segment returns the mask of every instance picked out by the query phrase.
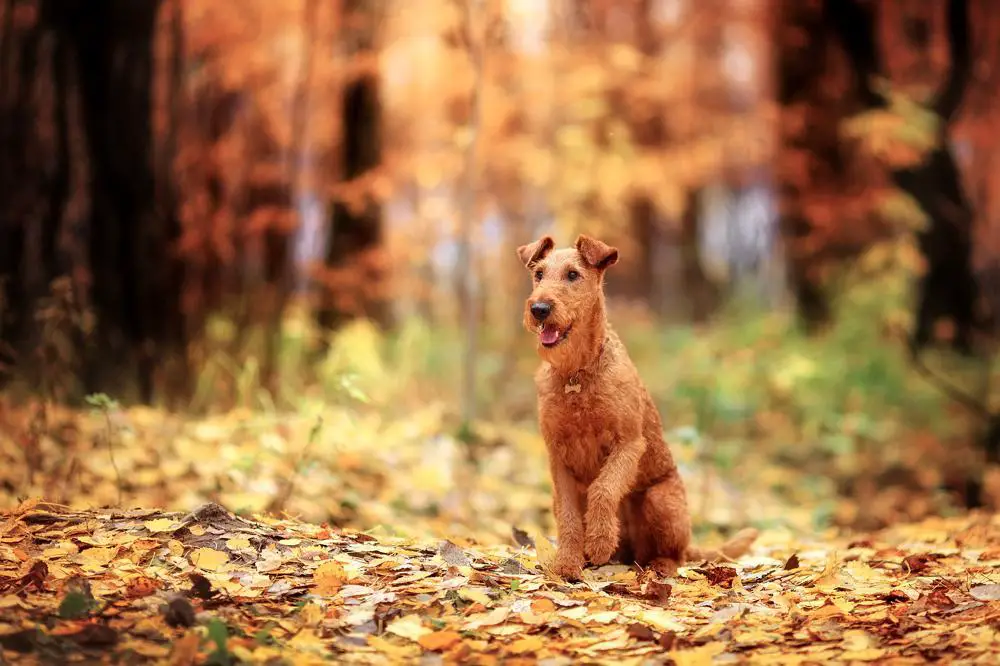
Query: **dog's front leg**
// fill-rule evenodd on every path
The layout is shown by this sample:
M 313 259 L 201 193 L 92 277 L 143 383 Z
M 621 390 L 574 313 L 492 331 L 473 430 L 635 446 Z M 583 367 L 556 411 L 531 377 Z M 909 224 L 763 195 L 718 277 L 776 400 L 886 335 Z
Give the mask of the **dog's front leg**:
M 622 500 L 632 487 L 638 474 L 639 462 L 645 452 L 646 444 L 644 439 L 639 437 L 615 448 L 607 458 L 598 476 L 588 489 L 587 498 L 585 552 L 591 562 L 597 565 L 607 563 L 618 547 L 620 536 L 619 507 Z
M 556 573 L 565 578 L 574 579 L 579 578 L 585 562 L 584 553 L 584 528 L 580 494 L 576 481 L 566 466 L 553 455 L 550 459 L 550 469 L 554 490 L 553 506 L 558 534 L 557 552 L 553 568 Z

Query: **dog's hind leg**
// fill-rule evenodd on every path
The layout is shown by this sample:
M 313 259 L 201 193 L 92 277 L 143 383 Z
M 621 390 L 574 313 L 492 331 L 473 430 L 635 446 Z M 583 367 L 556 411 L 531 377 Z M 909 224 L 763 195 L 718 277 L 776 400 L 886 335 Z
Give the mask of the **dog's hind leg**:
M 632 513 L 633 529 L 633 545 L 635 549 L 635 562 L 641 566 L 648 566 L 665 575 L 672 575 L 683 561 L 691 539 L 691 524 L 685 491 L 681 480 L 675 471 L 665 479 L 647 489 Z

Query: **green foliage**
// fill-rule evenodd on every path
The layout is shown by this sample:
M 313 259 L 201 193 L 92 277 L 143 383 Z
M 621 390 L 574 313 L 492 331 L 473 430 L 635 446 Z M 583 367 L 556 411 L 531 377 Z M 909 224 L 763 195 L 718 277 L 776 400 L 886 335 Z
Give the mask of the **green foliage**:
M 59 618 L 74 620 L 85 618 L 98 606 L 95 600 L 84 591 L 77 589 L 69 590 L 60 603 L 58 611 Z
M 207 624 L 207 637 L 214 646 L 213 650 L 207 657 L 206 663 L 215 666 L 228 666 L 233 663 L 235 659 L 229 650 L 228 645 L 229 630 L 225 622 L 217 618 L 211 618 Z

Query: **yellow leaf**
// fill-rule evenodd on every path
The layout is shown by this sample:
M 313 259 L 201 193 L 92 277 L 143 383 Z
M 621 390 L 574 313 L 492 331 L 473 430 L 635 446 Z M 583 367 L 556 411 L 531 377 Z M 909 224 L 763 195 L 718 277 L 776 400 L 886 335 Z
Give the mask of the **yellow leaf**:
M 663 609 L 648 609 L 639 614 L 638 619 L 642 622 L 648 624 L 661 631 L 672 631 L 676 633 L 682 632 L 686 630 L 686 626 L 673 619 L 673 614 Z
M 539 564 L 544 570 L 549 571 L 556 557 L 556 549 L 548 539 L 540 531 L 534 535 L 536 547 L 536 557 Z
M 463 588 L 458 591 L 459 596 L 464 599 L 482 604 L 485 607 L 490 607 L 493 603 L 489 597 L 482 589 L 470 588 Z
M 420 636 L 417 641 L 425 650 L 438 651 L 446 650 L 461 640 L 461 635 L 453 631 L 438 631 Z
M 422 637 L 432 632 L 431 630 L 423 625 L 419 616 L 415 614 L 409 614 L 395 619 L 386 626 L 386 631 L 410 640 L 417 641 Z
M 511 653 L 518 654 L 524 654 L 538 651 L 543 647 L 545 643 L 542 638 L 535 636 L 531 636 L 514 641 L 508 648 Z
M 245 549 L 251 547 L 251 542 L 247 538 L 241 537 L 236 537 L 226 540 L 226 546 L 231 550 L 240 550 Z
M 192 525 L 188 528 L 192 535 L 199 536 L 203 536 L 206 532 L 205 528 L 200 525 Z
M 668 654 L 674 661 L 677 666 L 712 666 L 714 656 L 724 651 L 724 645 L 718 642 L 713 642 L 699 647 L 687 650 L 680 650 L 670 651 Z
M 885 655 L 886 650 L 878 648 L 867 648 L 862 650 L 846 651 L 841 655 L 841 659 L 848 662 L 855 661 L 874 661 L 882 659 Z
M 147 530 L 153 533 L 169 532 L 175 530 L 180 525 L 175 520 L 167 518 L 154 519 L 156 520 L 144 521 L 143 524 Z
M 849 614 L 853 611 L 855 604 L 842 597 L 832 595 L 831 600 L 834 605 L 845 614 Z
M 80 553 L 80 557 L 87 563 L 101 565 L 106 565 L 118 554 L 118 548 L 93 547 L 85 550 Z
M 336 593 L 346 581 L 347 577 L 346 573 L 342 565 L 334 561 L 328 561 L 319 566 L 313 574 L 314 582 L 317 593 L 323 595 L 331 595 Z
M 414 657 L 412 648 L 395 645 L 386 639 L 373 635 L 368 635 L 366 640 L 368 645 L 382 653 L 390 656 L 397 661 L 401 662 Z
M 190 562 L 197 568 L 207 571 L 217 571 L 230 560 L 227 553 L 209 548 L 198 548 L 190 554 Z

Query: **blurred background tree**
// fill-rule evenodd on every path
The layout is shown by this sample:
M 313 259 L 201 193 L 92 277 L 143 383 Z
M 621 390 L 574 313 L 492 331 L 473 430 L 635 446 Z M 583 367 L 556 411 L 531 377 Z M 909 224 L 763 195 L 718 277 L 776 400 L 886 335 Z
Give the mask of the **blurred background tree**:
M 199 0 L 0 0 L 0 379 L 11 396 L 32 393 L 70 405 L 97 391 L 139 403 L 197 412 L 298 408 L 302 400 L 351 395 L 387 416 L 441 403 L 451 433 L 461 428 L 473 459 L 491 437 L 486 424 L 532 422 L 532 342 L 519 326 L 529 282 L 512 249 L 546 232 L 568 243 L 583 231 L 620 246 L 624 260 L 607 279 L 615 319 L 673 426 L 693 425 L 692 456 L 725 475 L 739 456 L 794 470 L 819 495 L 831 484 L 853 503 L 823 505 L 817 519 L 856 523 L 997 501 L 982 456 L 999 463 L 996 391 L 990 392 L 1000 298 L 1000 231 L 996 158 L 1000 12 L 990 0 L 579 0 L 245 0 L 237 5 Z M 858 510 L 879 496 L 879 515 Z M 803 492 L 784 481 L 772 482 L 783 493 Z

